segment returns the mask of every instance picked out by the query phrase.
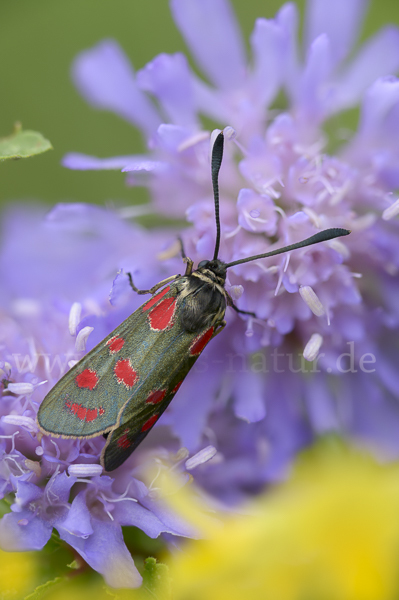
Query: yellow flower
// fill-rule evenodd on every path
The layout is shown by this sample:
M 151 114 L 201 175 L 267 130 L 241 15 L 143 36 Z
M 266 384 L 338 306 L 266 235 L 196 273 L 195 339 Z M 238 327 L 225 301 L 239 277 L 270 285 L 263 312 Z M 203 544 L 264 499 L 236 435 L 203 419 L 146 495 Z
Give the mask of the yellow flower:
M 189 542 L 183 551 L 170 561 L 174 600 L 390 600 L 399 597 L 399 464 L 380 465 L 369 456 L 353 450 L 329 451 L 322 447 L 303 456 L 287 482 L 260 498 L 239 515 L 224 520 L 224 527 L 205 529 L 209 539 Z M 186 504 L 186 516 L 191 513 L 185 499 L 179 499 L 178 505 Z
M 33 590 L 36 584 L 36 573 L 37 565 L 34 553 L 28 552 L 5 552 L 0 549 L 0 598 L 6 600 L 16 600 L 24 596 Z

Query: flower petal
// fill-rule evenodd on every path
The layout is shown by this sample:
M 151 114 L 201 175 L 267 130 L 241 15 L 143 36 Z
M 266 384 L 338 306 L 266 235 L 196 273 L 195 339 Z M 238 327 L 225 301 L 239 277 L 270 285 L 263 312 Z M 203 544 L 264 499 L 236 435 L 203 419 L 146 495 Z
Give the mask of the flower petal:
M 0 548 L 9 552 L 16 551 L 41 550 L 50 538 L 52 530 L 51 524 L 35 516 L 30 510 L 27 509 L 20 512 L 12 513 L 7 513 L 0 521 Z
M 395 27 L 386 27 L 380 31 L 366 43 L 362 47 L 353 61 L 343 73 L 335 92 L 334 105 L 334 111 L 345 109 L 359 102 L 366 88 L 372 84 L 377 78 L 394 74 L 398 72 L 399 66 L 399 30 Z
M 263 103 L 267 104 L 273 99 L 282 80 L 283 73 L 284 47 L 284 39 L 281 28 L 274 20 L 257 19 L 255 25 L 251 38 L 251 45 L 254 58 L 254 68 L 253 77 L 257 85 L 257 92 L 261 95 Z
M 137 86 L 134 76 L 134 72 L 132 67 L 119 45 L 114 40 L 105 40 L 96 46 L 81 53 L 75 61 L 72 71 L 74 82 L 86 100 L 98 108 L 110 110 L 121 116 L 140 128 L 148 137 L 155 131 L 160 122 L 160 118 L 156 110 L 147 97 Z
M 239 28 L 230 5 L 226 0 L 171 0 L 171 7 L 174 19 L 197 62 L 213 84 L 225 89 L 236 88 L 243 82 L 246 70 L 246 63 L 244 47 Z M 206 38 L 203 37 L 206 31 Z
M 60 537 L 74 548 L 92 568 L 96 570 L 103 575 L 106 583 L 112 587 L 119 588 L 135 588 L 141 585 L 142 579 L 124 542 L 121 527 L 117 523 L 102 521 L 93 518 L 92 522 L 94 533 L 86 539 L 69 534 L 61 528 L 59 530 Z
M 136 160 L 142 160 L 141 158 L 133 155 L 111 157 L 105 158 L 100 158 L 79 153 L 68 153 L 62 159 L 61 163 L 64 167 L 75 170 L 119 170 Z
M 85 496 L 86 492 L 82 490 L 74 499 L 66 518 L 62 521 L 56 524 L 57 530 L 61 529 L 68 533 L 85 539 L 93 533 L 93 529 L 91 523 L 91 519 L 89 510 L 86 505 Z
M 309 50 L 309 54 L 300 87 L 299 85 L 297 100 L 305 117 L 317 124 L 318 119 L 324 116 L 326 105 L 328 89 L 326 87 L 326 83 L 331 74 L 332 66 L 330 44 L 328 38 L 324 33 L 313 42 Z
M 250 423 L 256 422 L 261 420 L 266 416 L 264 376 L 249 371 L 244 373 L 240 372 L 236 378 L 236 384 L 234 388 L 234 411 L 237 417 L 242 419 Z
M 313 41 L 321 34 L 327 34 L 331 45 L 332 54 L 335 62 L 343 60 L 348 54 L 355 43 L 361 26 L 364 14 L 369 0 L 336 0 L 333 2 L 327 2 L 324 0 L 308 0 L 306 15 L 305 33 L 306 46 L 310 47 Z
M 160 102 L 168 118 L 174 123 L 185 126 L 195 128 L 197 124 L 195 111 L 192 81 L 190 70 L 185 56 L 181 54 L 170 55 L 166 54 L 161 54 L 145 66 L 142 70 L 137 73 L 137 82 L 140 88 L 153 94 Z

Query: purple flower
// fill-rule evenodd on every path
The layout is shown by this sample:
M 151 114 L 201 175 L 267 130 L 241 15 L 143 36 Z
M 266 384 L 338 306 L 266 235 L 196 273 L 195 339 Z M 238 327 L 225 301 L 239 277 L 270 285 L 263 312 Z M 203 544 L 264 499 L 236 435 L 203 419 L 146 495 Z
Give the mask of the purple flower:
M 105 441 L 101 436 L 91 440 L 52 439 L 39 433 L 35 418 L 38 407 L 45 394 L 77 359 L 82 357 L 86 348 L 92 346 L 141 303 L 130 293 L 128 307 L 122 286 L 115 283 L 112 297 L 113 311 L 107 300 L 118 265 L 132 270 L 144 286 L 151 285 L 153 277 L 163 277 L 155 255 L 162 250 L 166 236 L 159 234 L 156 240 L 146 232 L 121 220 L 116 213 L 91 206 L 75 205 L 59 205 L 46 215 L 43 210 L 24 207 L 10 209 L 4 218 L 3 243 L 0 259 L 2 312 L 0 317 L 1 347 L 0 377 L 2 393 L 0 407 L 0 498 L 11 495 L 11 511 L 0 520 L 0 548 L 9 551 L 41 549 L 48 541 L 55 527 L 61 539 L 72 546 L 92 568 L 103 574 L 108 584 L 115 587 L 135 587 L 141 584 L 141 577 L 124 542 L 121 527 L 127 525 L 137 526 L 153 539 L 160 535 L 193 536 L 195 531 L 174 514 L 163 507 L 154 485 L 146 486 L 139 476 L 135 477 L 130 464 L 123 467 L 112 477 L 103 474 L 98 459 Z M 148 260 L 141 259 L 137 262 L 138 247 L 147 254 Z
M 233 267 L 229 272 L 230 291 L 241 308 L 256 312 L 258 319 L 243 319 L 228 313 L 229 328 L 210 348 L 199 367 L 210 373 L 200 399 L 197 390 L 201 374 L 192 375 L 164 419 L 173 426 L 185 446 L 195 450 L 201 442 L 210 413 L 232 410 L 238 418 L 259 423 L 258 432 L 269 448 L 265 464 L 281 444 L 272 434 L 274 403 L 288 404 L 282 411 L 285 437 L 301 444 L 315 433 L 336 429 L 375 439 L 388 451 L 397 452 L 398 444 L 392 419 L 398 418 L 395 402 L 399 382 L 390 358 L 398 321 L 394 299 L 397 287 L 398 243 L 396 216 L 399 206 L 390 193 L 397 186 L 399 145 L 396 133 L 399 116 L 399 81 L 392 76 L 399 68 L 399 30 L 387 26 L 353 53 L 367 3 L 356 0 L 339 2 L 329 6 L 320 0 L 309 1 L 305 21 L 304 62 L 300 58 L 296 37 L 298 16 L 295 5 L 284 5 L 274 20 L 257 19 L 251 39 L 252 59 L 248 60 L 235 18 L 227 1 L 171 0 L 173 16 L 205 78 L 193 74 L 183 55 L 160 55 L 135 75 L 115 41 L 106 41 L 78 56 L 73 68 L 74 81 L 88 101 L 126 117 L 140 127 L 149 145 L 149 155 L 102 159 L 67 154 L 63 163 L 70 168 L 122 168 L 132 186 L 145 180 L 158 211 L 182 217 L 184 210 L 193 227 L 183 233 L 188 254 L 197 261 L 212 255 L 215 236 L 209 172 L 209 131 L 202 129 L 201 116 L 212 118 L 225 128 L 227 142 L 221 174 L 222 260 L 231 261 L 304 238 L 321 228 L 343 226 L 353 230 L 350 236 L 280 258 Z M 360 104 L 359 128 L 353 133 L 337 130 L 328 138 L 324 126 L 333 115 Z M 288 96 L 288 110 L 277 110 L 273 104 L 281 90 Z M 315 361 L 309 368 L 300 355 Z M 333 145 L 340 149 L 333 155 L 329 150 Z
M 148 146 L 147 154 L 106 158 L 69 154 L 63 164 L 74 169 L 123 169 L 130 185 L 148 185 L 152 199 L 151 210 L 186 219 L 193 225 L 182 233 L 187 254 L 196 261 L 213 256 L 215 232 L 209 158 L 211 132 L 202 129 L 201 117 L 211 118 L 224 128 L 227 142 L 220 177 L 222 230 L 221 259 L 229 262 L 300 240 L 326 227 L 348 227 L 352 235 L 280 257 L 241 265 L 229 269 L 228 289 L 239 308 L 256 312 L 257 318 L 242 318 L 228 309 L 226 330 L 210 344 L 147 441 L 110 477 L 97 473 L 102 437 L 81 442 L 37 437 L 33 419 L 40 401 L 70 363 L 96 344 L 142 302 L 129 291 L 124 272 L 132 271 L 137 286 L 144 289 L 182 269 L 173 231 L 145 231 L 121 218 L 122 213 L 80 206 L 59 206 L 48 216 L 12 210 L 6 220 L 0 263 L 4 376 L 27 388 L 7 386 L 2 397 L 0 428 L 0 481 L 4 494 L 14 494 L 23 517 L 12 511 L 0 523 L 19 548 L 32 548 L 34 536 L 22 532 L 31 522 L 43 544 L 52 527 L 115 586 L 103 545 L 112 543 L 129 587 L 139 580 L 126 554 L 119 526 L 136 523 L 149 535 L 170 534 L 189 535 L 186 524 L 169 514 L 141 481 L 142 465 L 183 446 L 193 455 L 210 445 L 218 450 L 195 459 L 197 480 L 216 497 L 232 504 L 283 475 L 294 454 L 321 433 L 337 431 L 367 440 L 387 455 L 398 455 L 398 377 L 394 359 L 398 326 L 399 204 L 391 194 L 399 179 L 399 81 L 392 76 L 399 69 L 399 30 L 387 27 L 352 54 L 366 2 L 339 0 L 333 4 L 312 0 L 307 9 L 302 63 L 296 39 L 297 13 L 293 4 L 283 6 L 274 20 L 257 19 L 251 39 L 252 58 L 247 59 L 236 21 L 227 0 L 172 0 L 173 16 L 205 78 L 195 75 L 183 55 L 160 55 L 136 75 L 117 43 L 108 40 L 78 56 L 73 69 L 75 84 L 95 107 L 112 110 L 142 130 Z M 337 128 L 327 137 L 325 124 L 341 111 L 360 105 L 358 130 L 352 134 Z M 276 109 L 280 91 L 288 98 L 287 110 Z

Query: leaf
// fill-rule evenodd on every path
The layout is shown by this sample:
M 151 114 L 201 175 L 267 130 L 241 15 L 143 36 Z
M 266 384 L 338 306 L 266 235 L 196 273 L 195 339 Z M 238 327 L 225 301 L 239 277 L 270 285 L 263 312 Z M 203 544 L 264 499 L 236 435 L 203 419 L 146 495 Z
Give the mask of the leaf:
M 34 591 L 27 596 L 25 596 L 24 600 L 40 600 L 47 592 L 50 588 L 54 587 L 63 582 L 66 582 L 66 578 L 62 577 L 56 577 L 56 578 L 38 586 Z
M 143 588 L 147 590 L 151 597 L 167 600 L 172 598 L 171 587 L 171 581 L 169 575 L 169 569 L 167 565 L 157 562 L 155 558 L 150 557 L 145 560 L 145 568 L 143 574 Z
M 0 138 L 0 162 L 7 160 L 14 160 L 22 158 L 27 158 L 47 151 L 53 148 L 52 147 L 51 143 L 39 133 L 31 130 L 22 130 L 21 124 L 16 124 L 13 134 L 4 138 Z

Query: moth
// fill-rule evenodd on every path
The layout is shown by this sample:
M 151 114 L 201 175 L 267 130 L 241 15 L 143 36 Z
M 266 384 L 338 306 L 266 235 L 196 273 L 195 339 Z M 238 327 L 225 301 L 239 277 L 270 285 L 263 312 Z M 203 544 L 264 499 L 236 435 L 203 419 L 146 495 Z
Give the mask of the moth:
M 66 438 L 88 438 L 104 435 L 106 440 L 100 460 L 105 471 L 112 471 L 121 465 L 145 438 L 166 409 L 207 344 L 222 331 L 226 324 L 224 317 L 227 306 L 232 307 L 237 313 L 255 315 L 237 308 L 225 287 L 227 270 L 236 265 L 269 257 L 349 234 L 347 229 L 335 228 L 322 231 L 300 242 L 266 253 L 226 263 L 218 258 L 221 237 L 219 211 L 219 191 L 218 178 L 223 156 L 224 137 L 222 132 L 217 135 L 212 151 L 211 175 L 214 194 L 216 233 L 214 256 L 211 260 L 202 260 L 194 270 L 192 260 L 186 257 L 182 245 L 182 256 L 186 266 L 184 275 L 174 275 L 160 282 L 148 290 L 139 290 L 128 273 L 131 286 L 137 294 L 152 294 L 149 299 L 64 375 L 45 397 L 38 411 L 37 419 L 40 430 L 45 434 Z

